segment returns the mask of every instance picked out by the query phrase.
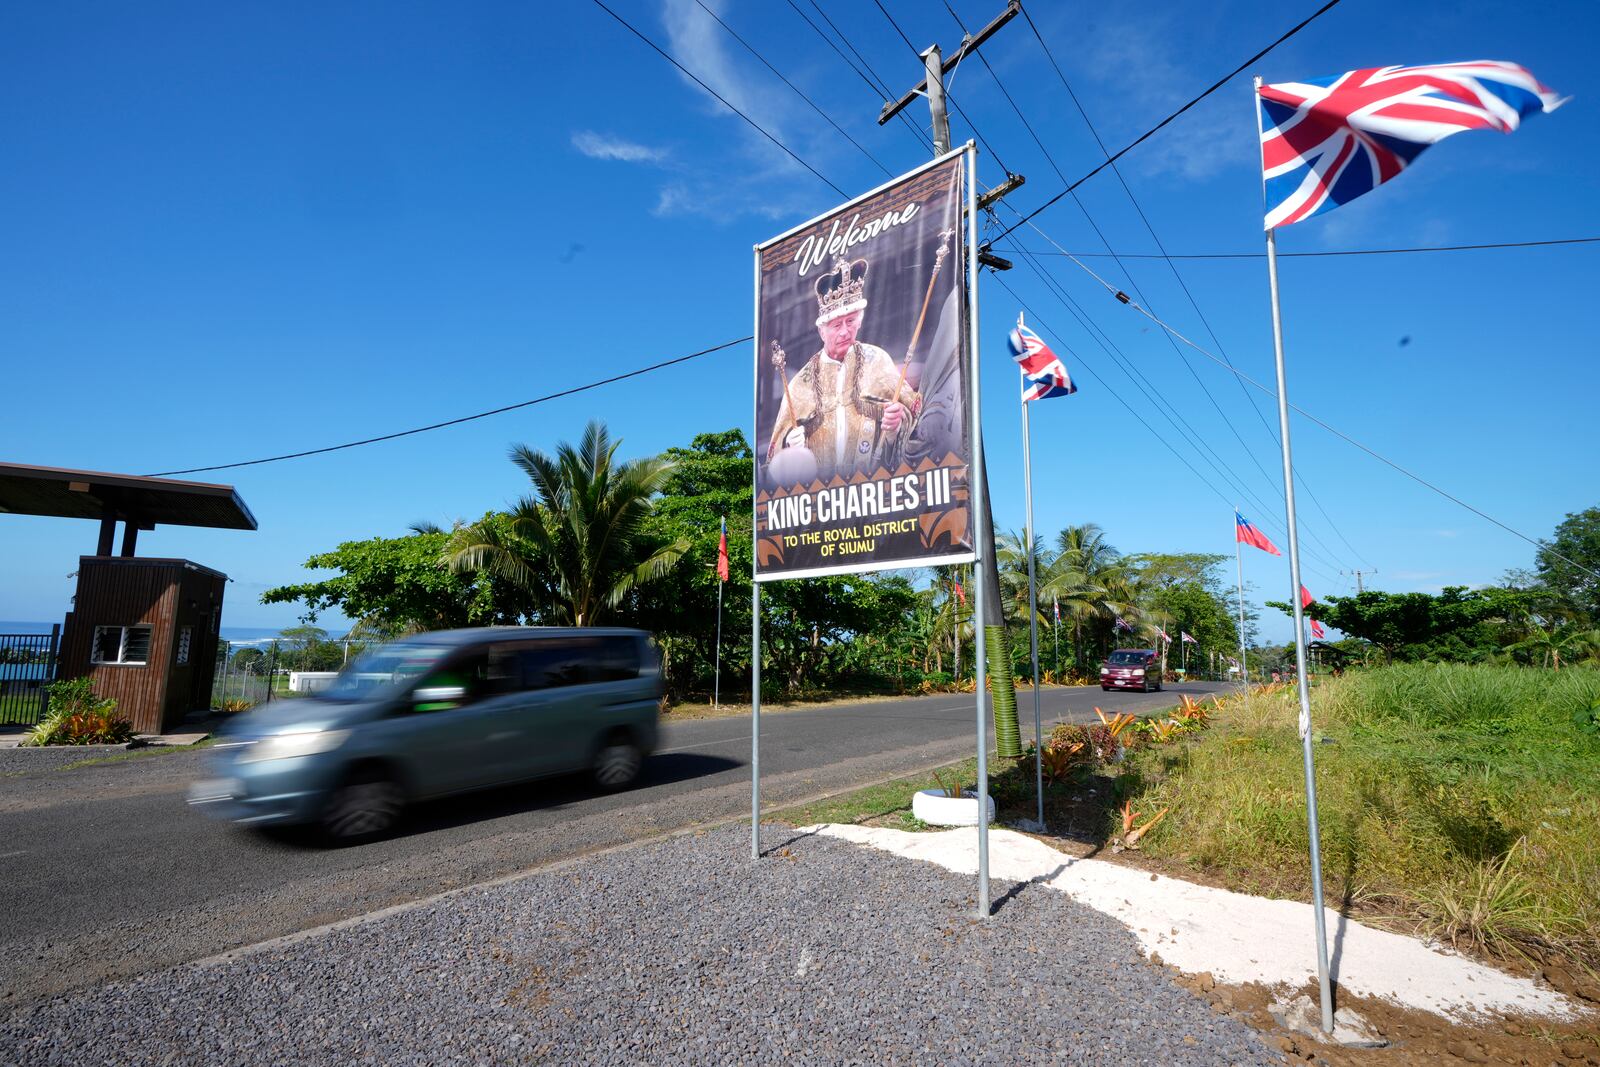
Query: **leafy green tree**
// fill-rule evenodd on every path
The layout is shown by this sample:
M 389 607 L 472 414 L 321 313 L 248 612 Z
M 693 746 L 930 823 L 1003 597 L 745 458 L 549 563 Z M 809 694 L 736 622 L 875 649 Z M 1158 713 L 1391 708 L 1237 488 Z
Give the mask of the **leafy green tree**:
M 1369 641 L 1383 652 L 1386 660 L 1463 659 L 1481 658 L 1485 643 L 1494 644 L 1493 626 L 1476 629 L 1486 624 L 1506 625 L 1526 613 L 1527 593 L 1495 588 L 1473 591 L 1461 586 L 1447 587 L 1437 596 L 1424 593 L 1389 593 L 1370 589 L 1353 597 L 1332 597 L 1314 602 L 1305 610 L 1323 622 L 1351 636 Z M 1270 600 L 1267 604 L 1292 615 L 1291 605 Z
M 1536 555 L 1536 568 L 1541 581 L 1572 621 L 1588 626 L 1600 625 L 1600 579 L 1594 575 L 1600 571 L 1600 507 L 1592 507 L 1583 511 L 1569 514 L 1556 528 L 1546 547 L 1540 548 Z
M 665 486 L 673 464 L 663 456 L 618 463 L 619 439 L 613 440 L 603 422 L 591 421 L 577 447 L 563 442 L 552 455 L 520 445 L 512 447 L 509 457 L 531 482 L 532 494 L 519 500 L 509 512 L 509 524 L 481 522 L 455 530 L 441 557 L 453 574 L 486 574 L 526 593 L 538 606 L 541 620 L 581 626 L 604 623 L 634 590 L 669 572 L 688 549 L 686 541 L 647 547 L 643 528 L 653 508 L 653 497 Z
M 301 602 L 306 607 L 302 620 L 311 625 L 324 611 L 337 610 L 357 623 L 357 628 L 369 636 L 385 638 L 412 632 L 518 622 L 530 605 L 518 601 L 513 590 L 487 576 L 453 574 L 440 564 L 440 555 L 451 535 L 436 530 L 397 538 L 375 537 L 367 540 L 344 542 L 332 551 L 311 556 L 304 565 L 309 569 L 338 571 L 333 577 L 268 589 L 261 598 L 265 604 Z M 492 514 L 479 521 L 482 525 L 499 521 Z

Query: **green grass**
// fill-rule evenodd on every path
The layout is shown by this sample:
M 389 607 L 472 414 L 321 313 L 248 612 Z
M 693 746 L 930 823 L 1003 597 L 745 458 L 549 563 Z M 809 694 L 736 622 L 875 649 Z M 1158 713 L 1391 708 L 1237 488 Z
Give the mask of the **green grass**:
M 938 788 L 937 776 L 959 778 L 965 787 L 976 783 L 976 762 L 974 758 L 888 782 L 867 787 L 810 804 L 790 808 L 771 813 L 768 818 L 798 826 L 826 823 L 849 824 L 868 823 L 907 830 L 922 830 L 930 828 L 911 814 L 912 797 L 920 790 Z
M 1600 671 L 1457 665 L 1400 665 L 1330 679 L 1312 698 L 1324 887 L 1331 902 L 1361 901 L 1449 942 L 1506 956 L 1555 952 L 1594 967 L 1600 959 L 1600 739 L 1575 725 L 1572 713 L 1600 699 Z M 1308 896 L 1309 860 L 1302 754 L 1295 728 L 1297 705 L 1293 689 L 1229 703 L 1213 730 L 1181 743 L 1138 750 L 1124 764 L 1123 787 L 1144 808 L 1173 807 L 1167 822 L 1143 841 L 1146 852 L 1224 875 L 1242 888 Z
M 214 742 L 214 738 L 207 738 L 192 745 L 176 746 L 150 746 L 111 755 L 80 760 L 60 766 L 56 770 L 69 770 L 98 765 L 118 763 L 191 751 L 211 746 Z

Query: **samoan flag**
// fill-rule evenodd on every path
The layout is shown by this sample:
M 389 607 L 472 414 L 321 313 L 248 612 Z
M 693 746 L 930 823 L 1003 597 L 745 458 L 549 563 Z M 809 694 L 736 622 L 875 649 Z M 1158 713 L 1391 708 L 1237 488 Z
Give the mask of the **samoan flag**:
M 1321 639 L 1325 637 L 1325 630 L 1316 618 L 1308 616 L 1312 636 L 1316 639 Z M 1307 608 L 1314 602 L 1314 598 L 1307 588 L 1302 584 L 1300 587 L 1301 603 L 1302 608 Z
M 1554 111 L 1564 101 L 1520 65 L 1501 61 L 1471 61 L 1462 63 L 1368 68 L 1333 76 L 1258 86 L 1266 229 L 1292 224 L 1339 207 L 1399 175 L 1426 147 L 1456 133 L 1478 128 L 1512 133 L 1525 115 Z
M 1282 554 L 1271 541 L 1239 513 L 1236 510 L 1236 542 L 1251 545 L 1276 556 Z
M 1009 344 L 1014 358 L 1021 368 L 1024 379 L 1022 398 L 1024 403 L 1034 400 L 1071 395 L 1077 390 L 1062 362 L 1042 339 L 1023 324 L 1020 315 L 1017 325 L 1009 334 Z

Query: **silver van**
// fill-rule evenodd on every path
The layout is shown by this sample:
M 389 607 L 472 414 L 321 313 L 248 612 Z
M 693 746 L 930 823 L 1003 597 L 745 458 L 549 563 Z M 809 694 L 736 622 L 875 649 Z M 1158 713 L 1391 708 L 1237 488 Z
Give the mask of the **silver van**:
M 635 629 L 496 627 L 427 633 L 367 651 L 347 666 L 330 687 L 313 696 L 275 701 L 243 713 L 226 725 L 206 755 L 206 778 L 191 785 L 188 802 L 212 815 L 246 825 L 315 823 L 332 839 L 352 842 L 389 830 L 409 802 L 551 775 L 588 770 L 603 789 L 619 789 L 633 782 L 657 742 L 659 703 L 663 690 L 659 659 L 646 633 Z

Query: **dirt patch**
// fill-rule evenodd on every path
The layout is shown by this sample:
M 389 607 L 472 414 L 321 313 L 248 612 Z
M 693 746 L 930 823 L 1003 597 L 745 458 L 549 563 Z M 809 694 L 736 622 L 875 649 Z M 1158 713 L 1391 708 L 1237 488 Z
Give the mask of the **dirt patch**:
M 1431 1013 L 1404 1009 L 1378 999 L 1346 996 L 1336 998 L 1337 1006 L 1355 1010 L 1390 1045 L 1377 1049 L 1348 1048 L 1323 1042 L 1314 1037 L 1283 1028 L 1269 1007 L 1294 995 L 1256 984 L 1234 985 L 1217 984 L 1209 974 L 1188 975 L 1162 964 L 1158 956 L 1151 961 L 1166 968 L 1177 983 L 1207 1002 L 1215 1013 L 1237 1019 L 1261 1031 L 1268 1046 L 1282 1052 L 1290 1062 L 1312 1062 L 1337 1067 L 1427 1067 L 1438 1064 L 1483 1063 L 1570 1067 L 1600 1064 L 1600 1031 L 1594 1018 L 1578 1024 L 1561 1024 L 1546 1020 L 1507 1016 L 1466 1023 L 1447 1020 Z M 1319 992 L 1312 982 L 1296 992 L 1316 1000 Z

